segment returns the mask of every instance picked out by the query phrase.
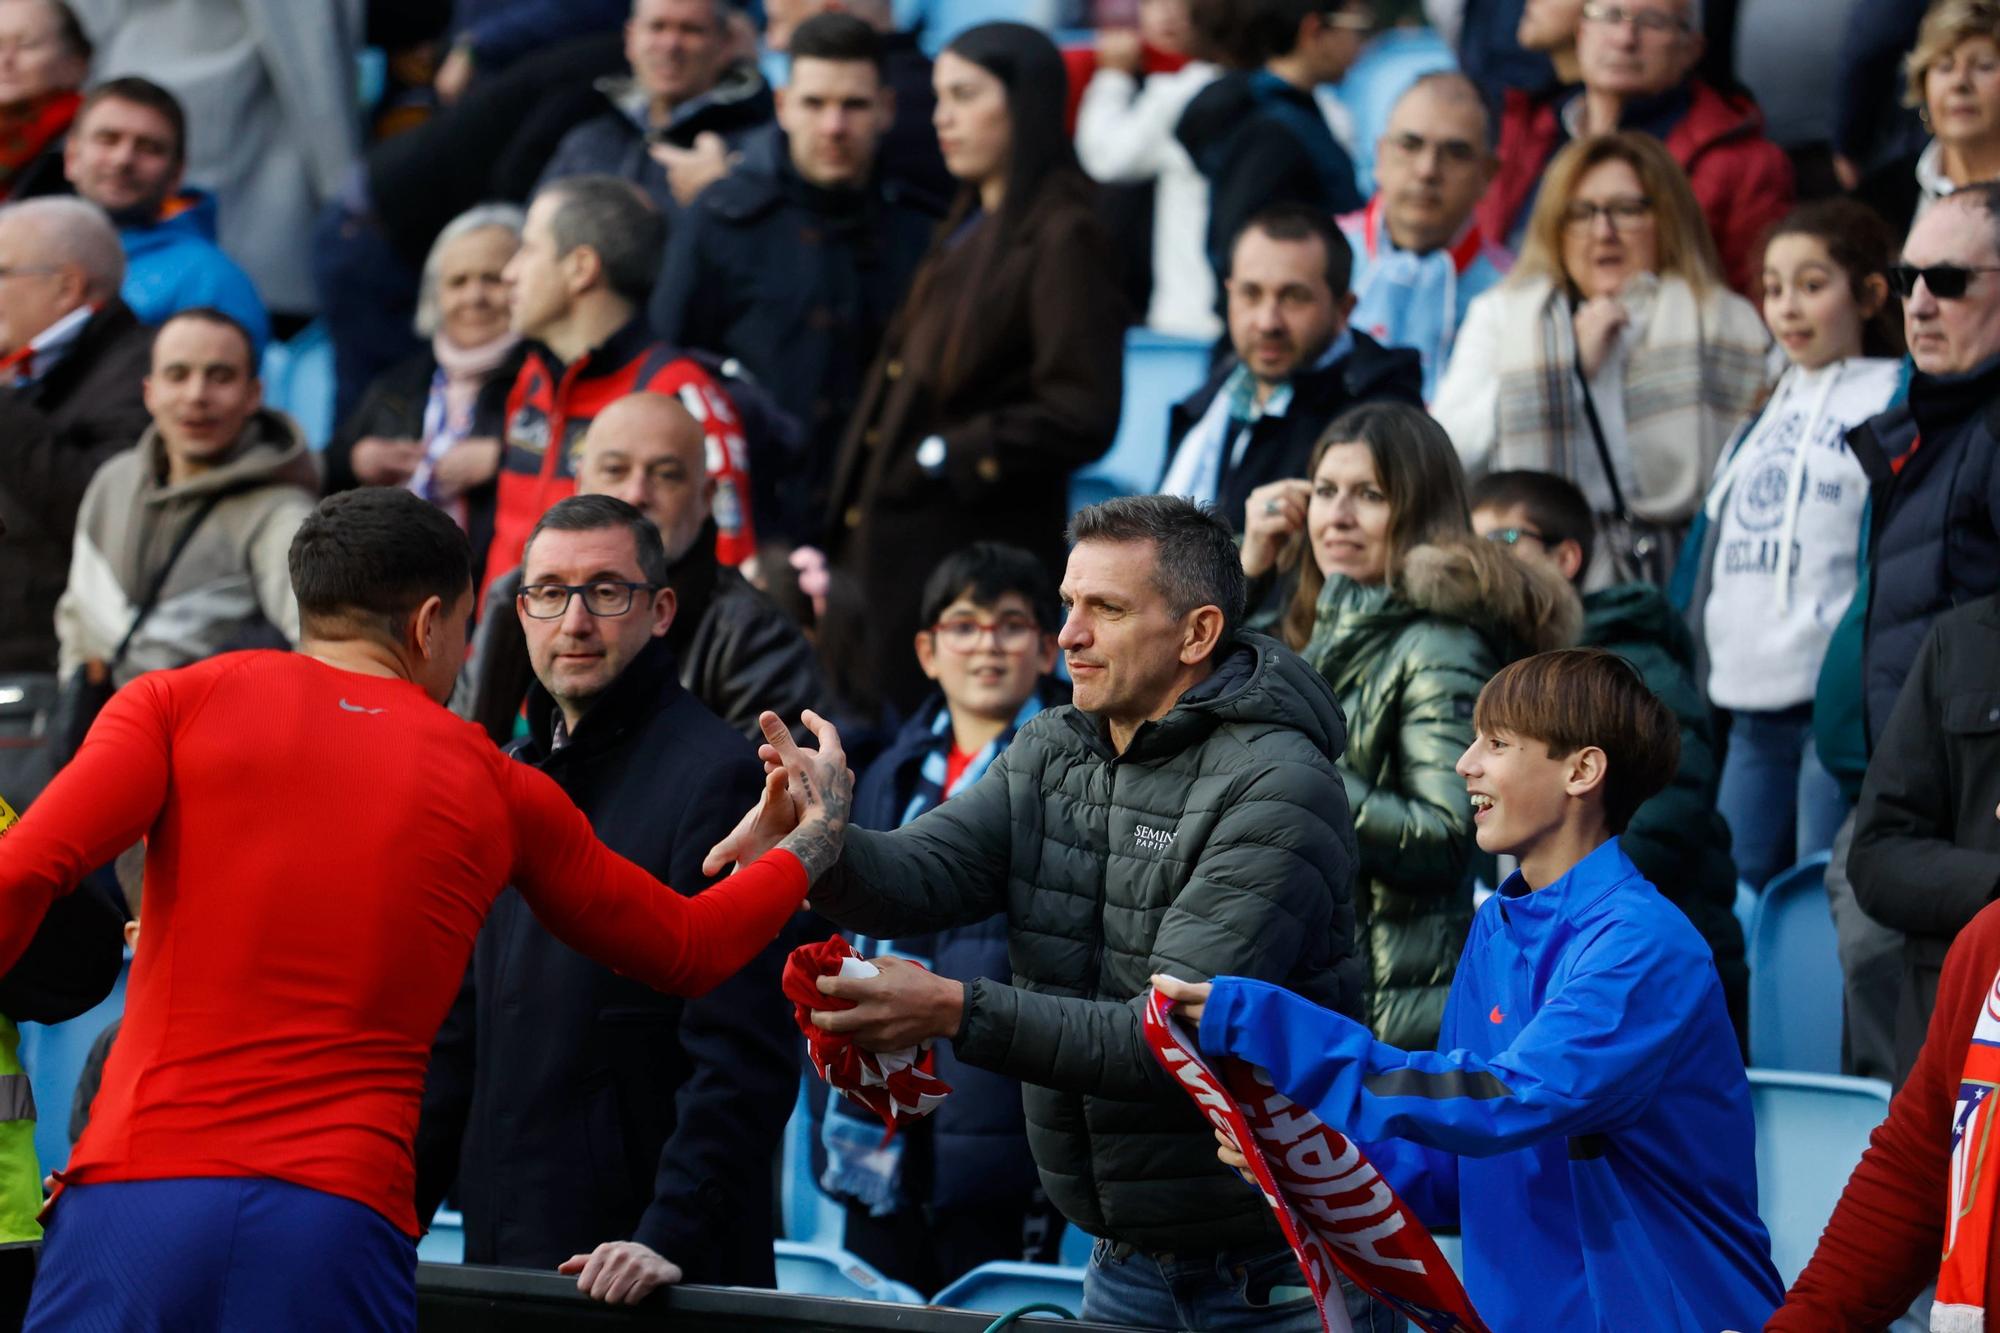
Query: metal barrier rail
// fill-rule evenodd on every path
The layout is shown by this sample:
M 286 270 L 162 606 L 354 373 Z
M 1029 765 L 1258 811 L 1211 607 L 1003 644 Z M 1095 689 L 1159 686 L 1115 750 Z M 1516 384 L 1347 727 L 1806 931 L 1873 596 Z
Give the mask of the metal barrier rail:
M 983 1333 L 997 1317 L 993 1314 L 884 1303 L 803 1296 L 760 1290 L 689 1285 L 667 1288 L 637 1307 L 611 1307 L 580 1296 L 572 1279 L 528 1270 L 420 1263 L 417 1277 L 419 1326 L 423 1333 L 564 1333 L 568 1330 L 650 1329 L 687 1333 L 837 1333 L 848 1330 L 898 1330 L 904 1333 Z M 1066 1333 L 1121 1333 L 1111 1326 L 1031 1315 L 1009 1327 L 1024 1330 L 1062 1330 Z

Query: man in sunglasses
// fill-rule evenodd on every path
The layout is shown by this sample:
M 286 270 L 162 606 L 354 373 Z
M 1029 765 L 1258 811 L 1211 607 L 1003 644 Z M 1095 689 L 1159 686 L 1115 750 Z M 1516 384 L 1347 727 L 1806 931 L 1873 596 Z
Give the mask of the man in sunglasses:
M 1890 280 L 1904 298 L 1905 331 L 1915 371 L 1906 401 L 1849 432 L 1847 440 L 1871 484 L 1860 692 L 1870 764 L 1927 633 L 1940 614 L 2000 589 L 2000 294 L 2000 184 L 1969 186 L 1933 204 L 1914 224 Z M 1954 911 L 1932 894 L 1914 895 L 1866 881 L 1868 859 L 1854 857 L 1852 894 L 1882 926 L 1911 933 L 1903 948 L 1903 990 L 1894 1021 L 1896 1082 L 1908 1074 L 1923 1036 L 1944 952 L 1970 912 Z M 1828 877 L 1837 910 L 1847 895 L 1846 876 Z M 1984 710 L 1955 724 L 1989 726 Z M 1844 860 L 1843 844 L 1835 842 L 1835 865 Z
M 467 1261 L 572 1272 L 586 1295 L 627 1304 L 674 1280 L 761 1286 L 772 1285 L 771 1166 L 797 1087 L 795 1037 L 778 981 L 787 943 L 782 937 L 707 996 L 689 1002 L 657 994 L 568 948 L 542 926 L 518 894 L 501 895 L 479 938 L 462 991 L 434 1046 L 417 1143 L 419 1216 L 426 1222 L 449 1189 L 465 1217 Z M 685 893 L 707 885 L 700 859 L 763 785 L 752 747 L 682 686 L 668 636 L 679 611 L 659 524 L 622 499 L 583 494 L 554 504 L 528 536 L 514 608 L 535 674 L 526 706 L 529 734 L 513 753 L 554 780 L 586 815 L 599 839 Z M 684 484 L 705 485 L 698 467 Z

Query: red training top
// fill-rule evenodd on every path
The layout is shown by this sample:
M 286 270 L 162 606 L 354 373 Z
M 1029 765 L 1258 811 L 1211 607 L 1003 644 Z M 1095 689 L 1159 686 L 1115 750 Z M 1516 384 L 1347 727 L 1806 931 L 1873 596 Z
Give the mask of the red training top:
M 1938 1277 L 1947 1210 L 1952 1131 L 1960 1085 L 1978 1016 L 2000 970 L 2000 903 L 1985 907 L 1959 934 L 1947 955 L 1924 1045 L 1908 1079 L 1854 1171 L 1810 1261 L 1766 1327 L 1774 1333 L 1857 1333 L 1884 1328 L 1906 1311 L 1922 1289 Z M 1994 1227 L 1988 1247 L 1986 1309 L 2000 1308 L 2000 1227 Z
M 128 1010 L 85 1132 L 63 1177 L 69 1183 L 209 1176 L 271 1177 L 362 1202 L 415 1236 L 413 1140 L 430 1046 L 463 980 L 478 930 L 498 892 L 512 882 L 550 932 L 580 952 L 668 992 L 700 994 L 739 970 L 799 908 L 808 883 L 797 858 L 779 852 L 689 899 L 599 844 L 585 818 L 549 777 L 498 752 L 480 729 L 449 714 L 412 683 L 349 673 L 297 654 L 254 651 L 142 676 L 113 696 L 76 756 L 0 843 L 0 972 L 18 957 L 52 899 L 147 834 L 142 940 L 130 979 Z

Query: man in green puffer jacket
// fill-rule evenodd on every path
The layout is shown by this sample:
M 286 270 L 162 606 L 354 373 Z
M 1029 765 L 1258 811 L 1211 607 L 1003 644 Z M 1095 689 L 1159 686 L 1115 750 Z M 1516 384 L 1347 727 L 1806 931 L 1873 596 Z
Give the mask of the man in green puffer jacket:
M 1695 677 L 1695 646 L 1688 628 L 1657 587 L 1630 583 L 1585 594 L 1582 645 L 1603 648 L 1624 658 L 1681 721 L 1681 759 L 1670 786 L 1640 807 L 1621 839 L 1625 851 L 1642 873 L 1686 914 L 1713 952 L 1733 1025 L 1747 1056 L 1748 967 L 1742 931 L 1733 913 L 1737 876 L 1730 850 L 1730 833 L 1715 804 L 1720 771 L 1712 713 Z M 1543 472 L 1502 472 L 1489 475 L 1471 489 L 1475 530 L 1506 545 L 1518 558 L 1555 567 L 1574 582 L 1589 565 L 1595 527 L 1586 500 L 1568 480 Z
M 1265 1202 L 1216 1160 L 1211 1128 L 1147 1050 L 1138 1008 L 1154 971 L 1192 979 L 1246 972 L 1354 1017 L 1361 1012 L 1351 896 L 1355 861 L 1353 826 L 1336 766 L 1346 731 L 1331 689 L 1297 656 L 1272 639 L 1236 632 L 1244 586 L 1234 540 L 1213 512 L 1173 497 L 1126 497 L 1078 513 L 1062 595 L 1069 614 L 1059 638 L 1075 684 L 1075 705 L 1045 709 L 969 789 L 895 832 L 849 831 L 840 861 L 814 891 L 813 908 L 845 928 L 883 937 L 928 932 L 1007 912 L 1012 983 L 951 981 L 889 958 L 876 979 L 825 979 L 821 988 L 857 1005 L 815 1020 L 876 1050 L 948 1038 L 960 1060 L 1022 1080 L 1029 1142 L 1046 1192 L 1068 1218 L 1098 1238 L 1085 1291 L 1084 1318 L 1164 1328 L 1303 1330 L 1321 1327 L 1311 1299 L 1283 1298 L 1301 1279 Z M 769 795 L 710 862 L 754 856 L 790 820 L 789 801 Z M 1391 1329 L 1395 1320 L 1355 1291 L 1348 1302 L 1358 1329 Z

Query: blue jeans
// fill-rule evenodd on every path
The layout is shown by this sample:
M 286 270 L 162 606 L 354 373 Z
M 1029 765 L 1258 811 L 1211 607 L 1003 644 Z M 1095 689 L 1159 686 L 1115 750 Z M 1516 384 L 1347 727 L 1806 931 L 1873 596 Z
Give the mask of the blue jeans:
M 1829 848 L 1849 808 L 1836 780 L 1820 765 L 1813 742 L 1810 703 L 1779 711 L 1733 711 L 1716 804 L 1731 830 L 1733 853 L 1739 877 L 1758 889 L 1797 862 Z
M 1198 1330 L 1208 1333 L 1255 1330 L 1259 1333 L 1321 1333 L 1322 1325 L 1295 1256 L 1288 1248 L 1272 1252 L 1211 1252 L 1183 1255 L 1152 1255 L 1099 1239 L 1095 1243 L 1085 1278 L 1082 1320 L 1152 1330 Z M 1404 1327 L 1401 1317 L 1342 1279 L 1346 1308 L 1356 1333 L 1399 1333 Z

